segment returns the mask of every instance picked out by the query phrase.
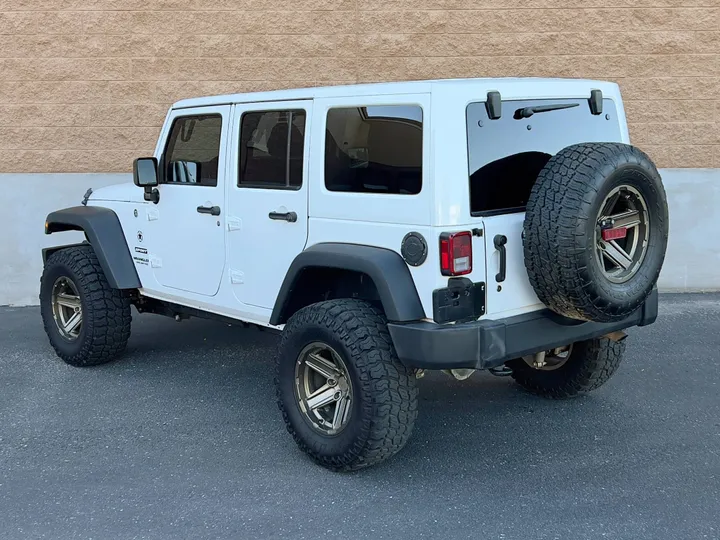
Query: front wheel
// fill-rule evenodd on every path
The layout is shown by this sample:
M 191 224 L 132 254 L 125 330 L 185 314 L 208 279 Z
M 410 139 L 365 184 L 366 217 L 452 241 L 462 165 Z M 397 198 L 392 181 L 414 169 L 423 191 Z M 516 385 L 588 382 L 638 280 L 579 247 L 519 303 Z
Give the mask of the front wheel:
M 607 338 L 597 338 L 575 343 L 571 345 L 547 351 L 543 357 L 528 356 L 510 361 L 505 364 L 512 370 L 512 378 L 529 392 L 546 398 L 557 399 L 571 398 L 597 389 L 610 379 L 619 366 L 625 350 L 625 341 L 612 341 Z
M 127 293 L 110 287 L 92 247 L 88 245 L 68 248 L 57 251 L 48 258 L 42 275 L 40 296 L 41 312 L 46 333 L 57 355 L 70 365 L 83 367 L 102 364 L 112 360 L 124 351 L 130 334 L 131 318 L 130 298 Z
M 278 404 L 288 430 L 300 448 L 319 464 L 333 470 L 346 471 L 358 469 L 378 463 L 397 453 L 409 439 L 417 414 L 417 391 L 414 371 L 403 366 L 397 359 L 383 314 L 368 303 L 359 300 L 341 299 L 311 305 L 300 310 L 291 317 L 284 329 L 276 364 L 276 383 Z

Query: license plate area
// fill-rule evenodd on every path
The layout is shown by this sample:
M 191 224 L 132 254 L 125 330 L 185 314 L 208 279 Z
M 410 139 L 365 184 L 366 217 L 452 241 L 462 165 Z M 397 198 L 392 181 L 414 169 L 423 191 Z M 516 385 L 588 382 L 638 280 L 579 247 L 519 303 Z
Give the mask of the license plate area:
M 459 322 L 474 320 L 485 314 L 485 282 L 473 283 L 469 278 L 450 278 L 448 282 L 448 287 L 433 291 L 433 319 L 436 323 Z

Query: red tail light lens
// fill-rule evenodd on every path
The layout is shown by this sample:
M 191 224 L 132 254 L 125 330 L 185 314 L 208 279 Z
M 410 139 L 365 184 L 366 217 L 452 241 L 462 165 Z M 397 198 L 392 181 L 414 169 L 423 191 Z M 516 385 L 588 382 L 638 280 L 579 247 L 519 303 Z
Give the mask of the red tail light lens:
M 472 272 L 472 234 L 468 231 L 453 233 L 442 233 L 440 236 L 440 253 L 441 271 L 442 275 L 451 276 L 465 275 Z
M 627 227 L 619 227 L 615 228 L 606 229 L 602 230 L 602 239 L 605 241 L 610 241 L 625 238 L 627 235 Z

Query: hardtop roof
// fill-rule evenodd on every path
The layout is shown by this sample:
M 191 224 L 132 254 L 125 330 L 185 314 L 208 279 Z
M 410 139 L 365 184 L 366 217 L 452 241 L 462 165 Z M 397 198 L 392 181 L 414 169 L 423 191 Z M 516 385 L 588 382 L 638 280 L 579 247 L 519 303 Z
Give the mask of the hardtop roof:
M 599 88 L 605 91 L 617 91 L 617 85 L 608 82 L 591 80 L 551 78 L 471 78 L 469 79 L 448 79 L 360 84 L 300 88 L 258 92 L 241 93 L 192 98 L 178 101 L 173 105 L 174 109 L 242 103 L 295 100 L 370 95 L 388 95 L 412 93 L 429 93 L 435 87 L 452 88 L 458 90 L 479 91 L 490 88 L 496 89 L 502 92 L 512 87 L 523 88 L 528 97 L 533 95 L 529 90 L 538 91 L 538 97 L 544 97 L 549 89 L 559 89 L 570 94 L 586 93 L 588 88 Z

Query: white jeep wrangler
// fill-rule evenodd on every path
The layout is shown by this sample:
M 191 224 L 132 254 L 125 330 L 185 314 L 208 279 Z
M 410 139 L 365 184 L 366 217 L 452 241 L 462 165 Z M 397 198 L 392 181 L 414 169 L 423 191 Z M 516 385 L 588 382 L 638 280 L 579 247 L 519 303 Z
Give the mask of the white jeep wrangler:
M 45 328 L 56 353 L 70 365 L 87 366 L 108 362 L 123 352 L 130 333 L 131 309 L 176 317 L 198 316 L 253 324 L 282 331 L 276 363 L 277 400 L 289 433 L 316 462 L 335 470 L 351 470 L 377 463 L 395 454 L 408 441 L 417 413 L 416 377 L 426 369 L 444 370 L 462 379 L 478 368 L 509 375 L 530 392 L 553 398 L 569 397 L 598 388 L 613 375 L 624 353 L 624 329 L 655 322 L 658 303 L 655 285 L 663 262 L 668 234 L 667 203 L 659 174 L 650 159 L 630 143 L 618 85 L 593 80 L 476 79 L 344 86 L 198 98 L 178 102 L 169 110 L 153 157 L 135 160 L 134 183 L 87 191 L 82 205 L 49 214 L 44 231 L 84 230 L 86 242 L 45 249 L 40 297 Z

